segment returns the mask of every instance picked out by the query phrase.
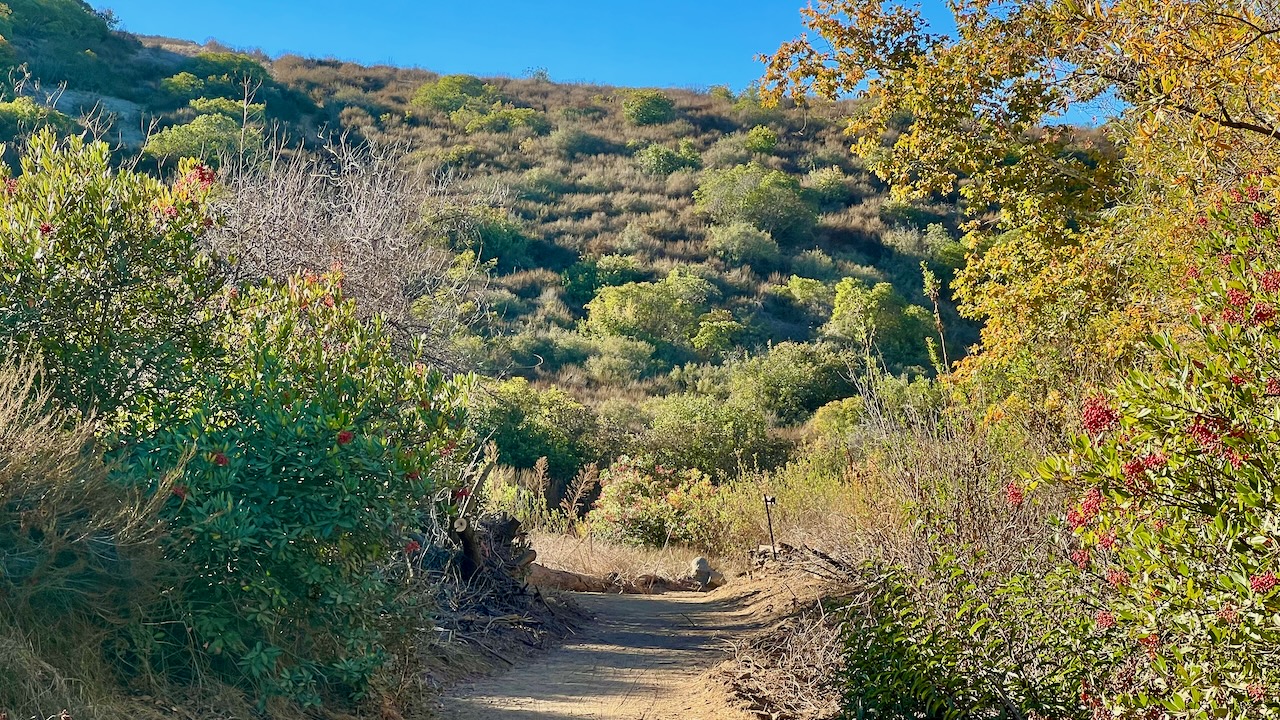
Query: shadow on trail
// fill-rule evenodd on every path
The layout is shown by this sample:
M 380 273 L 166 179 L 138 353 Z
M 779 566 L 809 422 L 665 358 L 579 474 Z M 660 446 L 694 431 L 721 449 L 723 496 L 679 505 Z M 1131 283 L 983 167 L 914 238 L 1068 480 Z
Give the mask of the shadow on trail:
M 694 592 L 650 596 L 580 594 L 574 599 L 596 617 L 576 636 L 569 638 L 561 647 L 506 672 L 462 686 L 445 697 L 442 717 L 451 720 L 585 720 L 699 720 L 696 682 L 703 671 L 727 657 L 731 648 L 727 641 L 762 628 L 766 621 L 748 616 L 741 600 L 714 600 Z M 704 717 L 731 718 L 730 710 Z

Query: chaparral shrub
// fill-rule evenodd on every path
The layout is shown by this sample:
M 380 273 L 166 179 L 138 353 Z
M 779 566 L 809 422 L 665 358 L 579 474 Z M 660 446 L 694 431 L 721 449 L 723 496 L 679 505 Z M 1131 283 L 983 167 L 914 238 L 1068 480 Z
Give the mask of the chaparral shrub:
M 168 495 L 161 515 L 170 528 L 161 542 L 166 558 L 182 571 L 182 580 L 170 593 L 175 612 L 137 652 L 171 674 L 187 655 L 171 650 L 188 646 L 218 673 L 264 697 L 278 694 L 309 705 L 327 697 L 360 696 L 385 658 L 377 617 L 391 609 L 396 589 L 385 569 L 409 552 L 407 533 L 418 530 L 424 509 L 446 518 L 453 510 L 441 463 L 452 451 L 460 429 L 463 386 L 397 355 L 379 319 L 360 320 L 353 302 L 343 298 L 340 271 L 226 293 L 225 323 L 214 336 L 228 360 L 222 373 L 207 376 L 203 394 L 186 418 L 137 437 L 116 437 L 116 482 Z
M 611 540 L 634 544 L 661 547 L 672 544 L 689 546 L 706 551 L 716 551 L 728 525 L 720 498 L 720 492 L 707 475 L 695 469 L 678 470 L 658 464 L 646 463 L 623 456 L 600 474 L 601 494 L 588 516 L 588 523 L 594 533 Z
M 1153 369 L 1134 372 L 1113 391 L 1088 397 L 1082 405 L 1082 430 L 1070 454 L 1050 461 L 1043 470 L 1046 478 L 1064 480 L 1079 493 L 1065 517 L 1072 540 L 1073 582 L 1087 589 L 1088 619 L 1067 631 L 1092 653 L 1081 657 L 1082 698 L 1106 717 L 1265 718 L 1280 712 L 1280 624 L 1280 595 L 1275 584 L 1280 567 L 1277 446 L 1280 405 L 1280 255 L 1276 223 L 1278 178 L 1257 177 L 1215 199 L 1216 209 L 1197 221 L 1205 252 L 1187 265 L 1183 280 L 1195 296 L 1189 332 L 1152 337 Z

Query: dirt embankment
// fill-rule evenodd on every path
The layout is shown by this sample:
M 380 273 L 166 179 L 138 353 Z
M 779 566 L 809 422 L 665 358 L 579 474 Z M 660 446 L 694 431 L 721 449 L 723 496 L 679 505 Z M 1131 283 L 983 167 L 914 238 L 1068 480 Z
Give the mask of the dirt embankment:
M 459 684 L 442 697 L 439 717 L 450 720 L 677 720 L 743 720 L 760 717 L 743 709 L 744 703 L 733 695 L 731 674 L 718 665 L 732 658 L 735 645 L 763 637 L 783 619 L 812 604 L 824 591 L 821 582 L 803 575 L 773 574 L 751 580 L 743 578 L 710 594 L 677 592 L 655 595 L 573 594 L 573 598 L 592 618 L 555 650 L 525 660 L 506 672 Z

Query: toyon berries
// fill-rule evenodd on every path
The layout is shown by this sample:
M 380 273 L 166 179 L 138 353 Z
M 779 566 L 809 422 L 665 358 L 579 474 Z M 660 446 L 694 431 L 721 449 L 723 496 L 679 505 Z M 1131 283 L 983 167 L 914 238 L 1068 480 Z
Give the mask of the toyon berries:
M 188 488 L 182 485 L 176 485 L 171 490 L 172 494 L 182 500 L 186 500 L 189 494 Z
M 217 466 L 224 467 L 229 464 L 229 460 L 227 456 L 223 453 L 220 452 L 213 455 L 213 461 Z
M 406 474 L 406 478 L 412 481 L 416 481 L 421 478 L 421 474 L 417 471 L 412 471 Z
M 1257 275 L 1260 286 L 1264 291 L 1273 293 L 1280 291 L 1280 271 L 1276 270 L 1268 270 Z
M 1250 577 L 1250 586 L 1253 592 L 1261 594 L 1269 592 L 1275 588 L 1277 583 L 1277 578 L 1273 572 L 1269 571 L 1262 574 L 1254 575 Z
M 1227 302 L 1233 306 L 1242 307 L 1248 305 L 1251 299 L 1250 295 L 1245 291 L 1238 289 L 1230 289 L 1227 293 Z
M 1251 222 L 1255 228 L 1264 228 L 1270 224 L 1270 217 L 1266 214 L 1259 211 L 1254 211 L 1251 216 Z
M 422 546 L 417 540 L 412 540 L 404 546 L 404 553 L 407 555 L 411 555 L 416 552 L 420 550 Z
M 1013 507 L 1021 506 L 1025 500 L 1025 496 L 1023 488 L 1015 482 L 1011 481 L 1006 487 L 1006 499 L 1009 505 Z
M 1260 701 L 1266 698 L 1266 688 L 1262 683 L 1254 682 L 1247 686 L 1247 692 L 1251 700 Z
M 1119 425 L 1119 415 L 1102 395 L 1094 395 L 1085 400 L 1081 413 L 1081 421 L 1084 428 L 1090 435 L 1097 435 L 1113 429 Z
M 348 444 L 354 440 L 354 433 L 350 431 L 345 430 L 337 433 L 337 443 L 340 445 L 344 445 Z
M 1115 627 L 1116 623 L 1116 619 L 1113 613 L 1106 611 L 1099 611 L 1095 617 L 1095 621 L 1099 628 L 1104 629 L 1109 629 Z
M 1079 569 L 1083 570 L 1087 568 L 1090 562 L 1090 552 L 1086 549 L 1080 549 L 1075 551 L 1070 555 L 1073 562 Z
M 1107 574 L 1107 582 L 1113 587 L 1118 589 L 1127 586 L 1130 580 L 1129 575 L 1123 571 L 1118 569 L 1110 569 Z
M 41 235 L 47 235 L 52 233 L 54 229 L 49 223 L 42 223 L 39 227 L 39 231 Z

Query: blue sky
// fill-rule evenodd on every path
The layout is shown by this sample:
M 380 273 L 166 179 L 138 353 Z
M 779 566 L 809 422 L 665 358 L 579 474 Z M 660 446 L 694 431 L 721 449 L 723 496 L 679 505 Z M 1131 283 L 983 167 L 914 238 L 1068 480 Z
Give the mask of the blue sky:
M 272 55 L 291 53 L 317 57 L 333 57 L 365 63 L 419 67 L 442 73 L 521 76 L 530 68 L 546 68 L 553 80 L 595 82 L 612 85 L 703 88 L 722 83 L 739 90 L 763 74 L 755 55 L 772 51 L 802 31 L 799 10 L 807 0 L 490 0 L 486 2 L 443 2 L 428 0 L 367 0 L 361 4 L 343 0 L 223 0 L 200 2 L 185 0 L 93 0 L 95 8 L 114 10 L 128 31 L 202 41 L 212 38 L 238 48 L 258 48 Z M 930 0 L 928 4 L 941 9 L 942 0 Z

